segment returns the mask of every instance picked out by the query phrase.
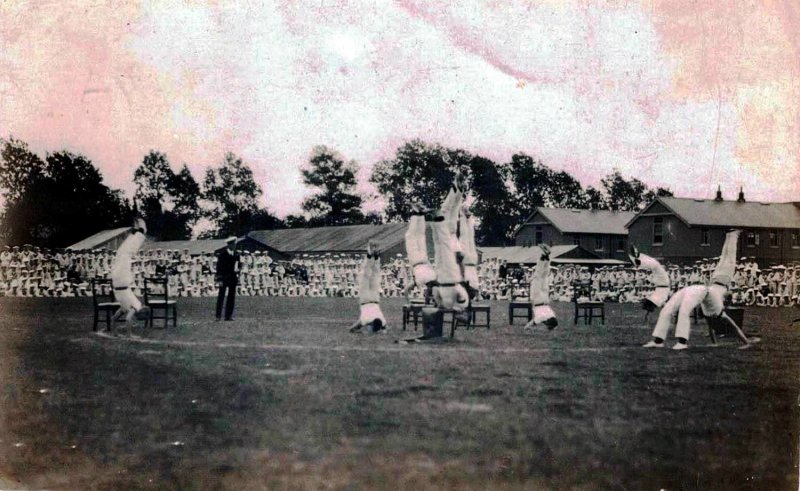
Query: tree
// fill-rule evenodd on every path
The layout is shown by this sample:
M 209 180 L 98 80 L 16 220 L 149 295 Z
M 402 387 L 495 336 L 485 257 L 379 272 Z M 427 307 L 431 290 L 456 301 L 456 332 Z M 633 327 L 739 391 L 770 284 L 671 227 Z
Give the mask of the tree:
M 257 230 L 271 230 L 283 228 L 285 227 L 285 223 L 280 219 L 274 216 L 268 209 L 264 208 L 256 211 L 252 216 L 247 226 L 248 231 Z
M 320 190 L 304 201 L 302 207 L 310 215 L 309 224 L 313 226 L 331 226 L 363 223 L 364 216 L 361 210 L 362 198 L 355 192 L 357 165 L 353 162 L 345 163 L 343 159 L 334 151 L 324 146 L 319 146 L 314 148 L 308 167 L 302 169 L 303 181 L 306 185 Z
M 475 199 L 471 207 L 471 211 L 479 223 L 475 236 L 477 244 L 486 246 L 505 245 L 510 241 L 512 230 L 517 223 L 516 214 L 512 209 L 511 196 L 504 180 L 502 170 L 492 161 L 483 157 L 476 156 L 470 160 L 471 180 L 471 192 Z
M 177 174 L 172 170 L 166 155 L 152 149 L 144 158 L 141 165 L 134 172 L 134 182 L 137 186 L 134 201 L 138 203 L 147 223 L 149 234 L 160 240 L 172 240 L 187 239 L 191 237 L 192 228 L 200 217 L 199 199 L 200 195 L 200 187 L 185 164 Z
M 585 190 L 586 200 L 586 208 L 594 210 L 607 209 L 606 200 L 602 192 L 595 188 L 590 186 Z
M 25 162 L 27 175 L 17 170 L 3 178 L 3 185 L 16 185 L 17 189 L 7 194 L 6 209 L 3 218 L 3 227 L 7 232 L 8 243 L 17 244 L 27 243 L 47 247 L 65 247 L 101 230 L 128 224 L 131 217 L 130 206 L 119 191 L 109 189 L 104 183 L 99 171 L 86 157 L 62 151 L 48 155 L 44 162 L 33 154 L 25 156 L 27 146 L 18 141 L 9 141 L 5 148 L 0 173 L 17 162 Z
M 545 205 L 547 187 L 552 173 L 550 169 L 540 162 L 525 154 L 519 153 L 512 156 L 511 162 L 507 166 L 509 179 L 513 187 L 511 198 L 515 206 L 514 214 L 517 222 L 523 220 L 534 212 L 536 208 Z
M 308 226 L 308 220 L 302 215 L 289 214 L 284 220 L 285 228 L 303 228 Z
M 29 150 L 27 143 L 16 139 L 12 136 L 7 139 L 0 139 L 1 148 L 0 153 L 0 191 L 6 203 L 13 203 L 20 199 L 26 192 L 31 184 L 43 176 L 45 172 L 45 163 L 35 154 Z
M 639 211 L 651 201 L 654 195 L 643 182 L 635 178 L 627 180 L 623 177 L 619 171 L 615 171 L 601 180 L 602 186 L 605 192 L 606 201 L 606 205 L 608 209 L 616 211 Z
M 429 208 L 438 207 L 452 182 L 454 172 L 458 170 L 468 174 L 470 155 L 461 150 L 450 150 L 435 144 L 428 144 L 420 140 L 412 140 L 399 147 L 394 158 L 378 162 L 374 168 L 370 180 L 386 200 L 387 204 L 385 211 L 387 221 L 405 221 L 410 217 L 413 204 L 418 203 Z
M 208 204 L 205 214 L 215 227 L 207 236 L 219 237 L 243 235 L 251 230 L 253 219 L 259 210 L 257 202 L 262 193 L 260 186 L 255 182 L 253 173 L 249 166 L 233 153 L 227 152 L 220 167 L 207 169 L 203 184 L 203 198 Z
M 547 206 L 559 208 L 568 208 L 579 209 L 586 208 L 587 204 L 587 196 L 579 182 L 570 174 L 565 171 L 551 173 L 546 193 L 546 198 Z

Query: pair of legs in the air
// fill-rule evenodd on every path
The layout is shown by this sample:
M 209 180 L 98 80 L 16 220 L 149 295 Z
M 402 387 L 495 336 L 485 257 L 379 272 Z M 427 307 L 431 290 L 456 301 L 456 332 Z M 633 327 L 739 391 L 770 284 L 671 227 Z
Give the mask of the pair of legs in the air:
M 386 320 L 380 308 L 381 252 L 371 241 L 367 247 L 367 254 L 365 263 L 359 277 L 359 291 L 360 313 L 359 319 L 350 327 L 350 333 L 366 331 L 372 333 L 383 332 L 387 329 Z
M 558 324 L 555 314 L 549 304 L 549 283 L 550 261 L 550 248 L 545 244 L 538 245 L 542 251 L 540 259 L 537 263 L 531 280 L 529 297 L 532 307 L 532 318 L 523 329 L 530 330 L 536 325 L 544 325 L 550 330 L 554 329 Z

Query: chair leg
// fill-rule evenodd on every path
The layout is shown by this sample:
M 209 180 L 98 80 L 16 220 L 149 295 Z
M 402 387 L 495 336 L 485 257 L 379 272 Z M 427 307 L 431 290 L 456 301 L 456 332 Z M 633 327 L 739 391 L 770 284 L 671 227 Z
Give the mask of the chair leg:
M 177 325 L 177 305 L 173 305 L 173 327 L 176 327 Z
M 97 332 L 98 319 L 98 313 L 97 308 L 94 309 L 93 322 L 93 331 Z

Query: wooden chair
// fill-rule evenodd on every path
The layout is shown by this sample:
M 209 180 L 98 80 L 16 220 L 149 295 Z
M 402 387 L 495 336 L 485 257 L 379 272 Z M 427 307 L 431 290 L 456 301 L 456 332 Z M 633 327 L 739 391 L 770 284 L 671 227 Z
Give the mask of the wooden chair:
M 577 325 L 578 319 L 582 318 L 585 324 L 591 324 L 595 316 L 596 311 L 598 316 L 601 320 L 601 324 L 605 325 L 605 306 L 604 302 L 598 300 L 594 300 L 594 294 L 592 286 L 590 282 L 576 282 L 572 284 L 573 290 L 574 320 L 574 324 Z
M 169 319 L 173 321 L 173 327 L 177 326 L 177 305 L 175 300 L 170 300 L 168 282 L 168 277 L 165 276 L 161 277 L 144 277 L 144 304 L 150 308 L 149 325 L 153 328 L 153 319 L 163 319 L 165 330 L 168 326 Z M 163 311 L 163 315 L 156 315 L 156 311 L 161 312 Z
M 448 321 L 446 317 L 447 315 L 451 315 L 450 322 L 450 337 L 453 338 L 456 330 L 459 325 L 463 326 L 467 329 L 469 329 L 472 316 L 472 314 L 467 310 L 466 322 L 460 320 L 456 314 L 455 310 L 451 309 L 442 309 L 441 311 L 443 315 L 443 324 L 446 324 Z
M 113 287 L 110 279 L 92 278 L 91 285 L 94 312 L 93 323 L 93 331 L 97 331 L 98 324 L 100 319 L 100 313 L 105 312 L 106 331 L 111 329 L 112 315 L 120 308 L 120 304 L 116 301 L 113 295 Z
M 485 327 L 490 330 L 490 304 L 472 304 L 470 308 L 470 323 L 472 327 Z M 485 313 L 485 324 L 477 324 L 477 313 Z
M 408 323 L 413 322 L 415 332 L 417 330 L 418 326 L 422 319 L 422 309 L 426 304 L 422 301 L 411 300 L 408 304 L 404 305 L 402 309 L 402 328 L 405 332 Z
M 529 323 L 533 317 L 533 311 L 532 306 L 528 297 L 515 297 L 510 300 L 508 312 L 509 320 L 509 324 L 512 325 L 515 318 L 526 318 Z M 515 312 L 518 310 L 522 310 L 524 314 L 519 315 Z

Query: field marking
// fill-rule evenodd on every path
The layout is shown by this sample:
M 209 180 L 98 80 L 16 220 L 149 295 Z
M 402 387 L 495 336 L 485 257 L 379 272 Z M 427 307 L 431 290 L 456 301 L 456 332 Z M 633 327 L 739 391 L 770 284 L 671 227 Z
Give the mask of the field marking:
M 410 353 L 423 350 L 432 352 L 442 350 L 449 352 L 484 353 L 494 353 L 507 354 L 520 353 L 543 354 L 556 351 L 561 352 L 600 352 L 634 350 L 643 349 L 639 346 L 617 346 L 573 348 L 560 348 L 556 347 L 546 348 L 499 348 L 495 349 L 477 347 L 430 345 L 421 344 L 389 346 L 332 346 L 293 344 L 256 344 L 194 341 L 120 337 L 113 336 L 107 333 L 98 331 L 92 334 L 94 336 L 115 341 L 164 346 L 191 347 L 209 347 L 227 349 L 281 350 L 294 351 L 321 351 L 344 352 L 403 352 Z

